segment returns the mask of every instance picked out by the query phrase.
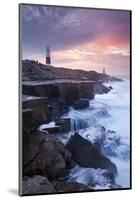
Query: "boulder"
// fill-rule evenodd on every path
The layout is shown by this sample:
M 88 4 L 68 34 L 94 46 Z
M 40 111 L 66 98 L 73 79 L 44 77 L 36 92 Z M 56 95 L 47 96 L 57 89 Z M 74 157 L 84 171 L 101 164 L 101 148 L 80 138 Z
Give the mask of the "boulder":
M 117 168 L 115 164 L 108 158 L 104 156 L 102 152 L 101 152 L 99 148 L 95 147 L 92 143 L 93 142 L 88 141 L 82 137 L 77 133 L 75 133 L 69 140 L 66 146 L 66 148 L 70 151 L 72 155 L 72 159 L 78 163 L 81 167 L 98 168 L 105 169 L 109 169 L 115 175 L 117 175 Z
M 54 189 L 55 187 L 56 191 L 61 192 L 75 192 L 88 191 L 92 191 L 94 190 L 85 185 L 81 183 L 74 182 L 70 182 L 55 180 L 57 181 L 53 181 Z
M 48 177 L 50 179 L 58 177 L 64 175 L 65 172 L 67 167 L 70 162 L 70 157 L 71 159 L 70 153 L 66 150 L 65 149 L 64 145 L 53 135 L 46 135 L 43 133 L 37 133 L 33 132 L 33 133 L 24 135 L 23 138 L 23 175 L 31 176 L 37 174 L 43 175 Z
M 80 99 L 74 103 L 73 106 L 75 109 L 82 109 L 90 107 L 89 106 L 89 99 Z
M 61 142 L 53 135 L 47 134 L 49 135 L 37 131 L 37 127 L 39 126 L 40 122 L 40 120 L 34 116 L 34 111 L 30 109 L 27 109 L 23 111 L 23 124 L 22 145 L 22 153 L 23 171 L 23 175 L 30 176 L 32 176 L 36 174 L 43 175 L 48 177 L 53 178 L 60 176 L 64 174 L 68 165 L 70 162 L 71 155 L 70 154 L 65 148 L 62 142 Z
M 52 193 L 56 192 L 56 191 L 53 185 L 49 181 L 46 177 L 37 175 L 30 178 L 31 177 L 25 177 L 22 183 L 22 195 L 28 195 L 39 194 Z

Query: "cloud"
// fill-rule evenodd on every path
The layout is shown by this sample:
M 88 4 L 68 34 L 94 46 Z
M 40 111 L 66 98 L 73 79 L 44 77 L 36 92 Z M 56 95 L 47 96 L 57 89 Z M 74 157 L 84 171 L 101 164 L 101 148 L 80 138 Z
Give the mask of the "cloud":
M 45 48 L 46 44 L 50 44 L 51 47 L 52 59 L 56 65 L 60 66 L 77 67 L 81 67 L 81 65 L 85 65 L 86 68 L 98 66 L 104 64 L 113 66 L 119 64 L 119 66 L 121 61 L 126 63 L 121 63 L 121 65 L 128 65 L 129 55 L 130 24 L 130 13 L 127 11 L 107 10 L 85 9 L 78 8 L 78 9 L 73 8 L 45 6 L 36 5 L 32 6 L 28 5 L 22 5 L 22 44 L 23 58 L 33 58 L 43 61 L 45 54 Z
M 23 21 L 23 40 L 24 44 L 29 44 L 29 48 L 31 47 L 38 50 L 44 46 L 41 44 L 50 43 L 55 50 L 70 48 L 74 45 L 82 44 L 88 41 L 92 41 L 102 36 L 103 35 L 110 34 L 110 32 L 113 32 L 115 37 L 120 37 L 124 39 L 128 39 L 129 31 L 129 27 L 128 23 L 129 17 L 129 13 L 127 12 L 99 10 L 80 9 L 68 8 L 52 7 L 30 6 L 24 5 L 22 9 Z

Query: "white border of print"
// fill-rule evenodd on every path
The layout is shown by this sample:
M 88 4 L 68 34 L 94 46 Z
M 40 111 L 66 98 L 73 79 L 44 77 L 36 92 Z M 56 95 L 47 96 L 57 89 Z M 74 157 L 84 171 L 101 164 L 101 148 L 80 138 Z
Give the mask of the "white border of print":
M 1 52 L 0 70 L 1 74 L 0 79 L 1 102 L 0 100 L 0 119 L 1 125 L 0 130 L 1 134 L 0 145 L 0 156 L 1 160 L 0 169 L 0 193 L 1 199 L 18 199 L 21 197 L 17 196 L 18 184 L 18 73 L 19 75 L 18 68 L 18 3 L 35 3 L 42 4 L 63 5 L 74 6 L 87 7 L 104 8 L 129 9 L 133 10 L 132 14 L 133 20 L 133 26 L 132 30 L 134 31 L 133 36 L 135 35 L 135 5 L 134 0 L 124 0 L 101 0 L 103 1 L 95 0 L 86 0 L 88 1 L 80 0 L 32 0 L 34 1 L 28 0 L 23 2 L 19 0 L 10 1 L 6 0 L 1 1 L 0 22 L 1 26 L 0 39 L 0 54 Z M 135 196 L 135 183 L 134 179 L 135 175 L 135 158 L 134 154 L 135 150 L 135 134 L 132 134 L 133 153 L 132 164 L 133 162 L 132 177 L 132 190 L 114 191 L 89 193 L 63 194 L 59 195 L 22 197 L 25 198 L 34 199 L 34 198 L 51 200 L 49 199 L 61 200 L 70 198 L 70 200 L 77 199 L 86 199 L 107 200 L 120 199 L 124 200 L 131 199 Z M 135 69 L 134 67 L 135 61 L 133 57 L 132 70 L 132 74 L 133 92 L 132 90 L 133 101 L 135 103 Z M 133 50 L 132 55 L 135 55 L 135 37 L 133 37 Z M 135 113 L 135 104 L 133 103 L 132 108 L 132 113 Z M 134 133 L 135 128 L 133 123 L 133 128 L 132 133 Z M 134 122 L 134 115 L 133 120 Z

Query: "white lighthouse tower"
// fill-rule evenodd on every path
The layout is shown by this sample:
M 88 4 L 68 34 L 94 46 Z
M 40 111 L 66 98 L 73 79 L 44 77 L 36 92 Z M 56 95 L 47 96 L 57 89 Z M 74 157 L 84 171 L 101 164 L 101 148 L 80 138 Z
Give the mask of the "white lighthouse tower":
M 49 45 L 46 45 L 46 65 L 51 65 L 51 60 L 50 53 L 50 49 Z

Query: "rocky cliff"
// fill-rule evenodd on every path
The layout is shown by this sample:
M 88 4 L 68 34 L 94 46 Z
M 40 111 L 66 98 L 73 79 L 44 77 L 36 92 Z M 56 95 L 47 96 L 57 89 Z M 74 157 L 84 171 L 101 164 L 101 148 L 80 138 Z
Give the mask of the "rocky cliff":
M 23 189 L 22 194 L 52 193 L 65 192 L 90 191 L 92 186 L 92 181 L 88 188 L 88 186 L 74 182 L 66 182 L 66 180 L 59 179 L 69 173 L 70 168 L 78 164 L 83 167 L 88 167 L 99 168 L 110 170 L 109 180 L 113 181 L 113 177 L 117 172 L 116 166 L 98 150 L 96 146 L 87 141 L 76 134 L 70 139 L 66 147 L 64 145 L 55 135 L 56 132 L 70 132 L 70 119 L 62 119 L 60 118 L 64 113 L 68 111 L 70 105 L 77 109 L 81 109 L 89 107 L 89 100 L 94 98 L 96 93 L 102 94 L 108 92 L 113 88 L 109 88 L 103 85 L 103 81 L 109 79 L 109 76 L 97 73 L 93 71 L 75 70 L 60 68 L 44 65 L 34 61 L 26 60 L 22 62 L 22 77 L 23 75 L 22 90 L 22 133 L 21 137 L 23 150 L 21 155 L 23 167 L 22 174 L 21 174 L 23 181 Z M 39 128 L 40 125 L 51 122 L 52 120 L 55 125 L 57 125 L 51 128 L 45 128 L 42 132 Z M 83 148 L 81 153 L 79 149 L 81 145 Z
M 109 77 L 109 76 L 104 74 L 98 73 L 94 71 L 88 71 L 76 69 L 60 68 L 48 65 L 46 65 L 39 63 L 35 61 L 27 60 L 23 60 L 22 63 L 22 77 L 23 81 L 34 80 L 46 80 L 63 79 L 68 79 L 85 80 L 97 80 L 108 79 Z M 82 67 L 83 69 L 83 66 Z
M 79 191 L 89 191 L 90 188 L 82 184 L 76 183 L 72 183 L 59 180 L 59 177 L 64 176 L 73 165 L 73 161 L 72 161 L 70 152 L 66 149 L 64 145 L 58 140 L 56 136 L 48 134 L 43 133 L 38 131 L 38 127 L 41 123 L 41 119 L 36 117 L 34 109 L 24 109 L 22 113 L 22 120 L 23 134 L 21 135 L 22 143 L 23 150 L 21 155 L 22 165 L 22 170 L 21 179 L 23 180 L 22 184 L 22 188 L 21 195 L 33 194 L 52 193 L 64 192 Z

